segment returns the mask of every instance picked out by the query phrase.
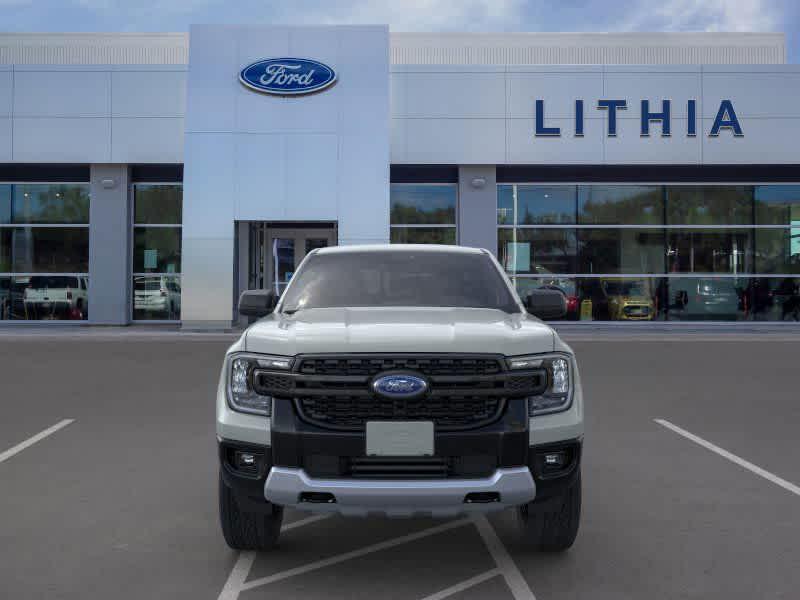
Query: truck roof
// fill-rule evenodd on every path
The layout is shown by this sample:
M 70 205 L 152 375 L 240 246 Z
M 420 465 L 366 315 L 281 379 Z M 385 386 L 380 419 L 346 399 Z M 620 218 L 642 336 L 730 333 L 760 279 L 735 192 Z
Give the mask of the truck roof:
M 317 254 L 331 254 L 365 252 L 381 252 L 385 251 L 402 252 L 438 252 L 466 254 L 481 254 L 487 251 L 479 248 L 451 245 L 429 244 L 367 244 L 363 245 L 332 246 L 318 249 Z

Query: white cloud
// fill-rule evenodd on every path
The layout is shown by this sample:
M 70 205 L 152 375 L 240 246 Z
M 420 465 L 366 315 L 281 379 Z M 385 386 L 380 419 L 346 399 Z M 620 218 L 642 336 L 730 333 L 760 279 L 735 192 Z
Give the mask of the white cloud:
M 382 2 L 374 0 L 356 0 L 349 2 L 326 2 L 309 11 L 291 10 L 284 12 L 287 21 L 296 22 L 329 24 L 344 23 L 388 23 L 393 31 L 458 30 L 464 31 L 496 28 L 522 22 L 520 15 L 524 2 L 520 0 L 390 0 Z
M 656 31 L 729 31 L 736 32 L 759 31 L 776 31 L 781 23 L 781 11 L 774 5 L 765 0 L 664 0 L 660 2 L 646 1 L 620 26 L 622 30 L 639 31 L 651 30 Z

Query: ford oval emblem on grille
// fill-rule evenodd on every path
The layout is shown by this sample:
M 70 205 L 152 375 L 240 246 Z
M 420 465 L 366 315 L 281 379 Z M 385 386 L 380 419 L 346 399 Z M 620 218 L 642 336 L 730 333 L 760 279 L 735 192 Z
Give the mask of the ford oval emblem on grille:
M 387 398 L 396 398 L 400 399 L 411 398 L 421 395 L 427 391 L 428 385 L 425 379 L 411 374 L 389 374 L 377 377 L 372 384 L 374 392 Z

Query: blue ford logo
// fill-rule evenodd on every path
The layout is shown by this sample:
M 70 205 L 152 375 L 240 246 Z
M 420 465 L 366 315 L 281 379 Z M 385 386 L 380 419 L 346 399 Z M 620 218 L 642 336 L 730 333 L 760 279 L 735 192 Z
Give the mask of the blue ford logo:
M 282 95 L 300 95 L 319 91 L 328 87 L 336 81 L 336 72 L 325 64 L 313 60 L 296 58 L 275 58 L 261 60 L 251 64 L 242 69 L 239 76 L 240 81 L 246 86 L 254 90 L 271 94 Z
M 406 374 L 391 374 L 379 377 L 374 380 L 372 386 L 375 393 L 388 398 L 396 398 L 400 399 L 416 397 L 422 394 L 427 390 L 428 386 L 427 382 L 422 378 L 414 375 Z

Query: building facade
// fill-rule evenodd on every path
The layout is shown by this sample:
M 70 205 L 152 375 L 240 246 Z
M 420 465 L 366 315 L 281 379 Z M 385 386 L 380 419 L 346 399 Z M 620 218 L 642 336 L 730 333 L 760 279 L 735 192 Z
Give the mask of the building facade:
M 556 287 L 568 295 L 568 319 L 578 321 L 799 321 L 800 313 L 800 67 L 786 64 L 783 34 L 395 34 L 380 26 L 193 26 L 188 34 L 0 34 L 0 322 L 8 325 L 45 320 L 92 324 L 179 323 L 188 328 L 226 328 L 237 322 L 236 299 L 244 288 L 284 288 L 307 251 L 324 245 L 374 243 L 451 243 L 488 248 L 495 253 L 521 292 L 540 286 Z

